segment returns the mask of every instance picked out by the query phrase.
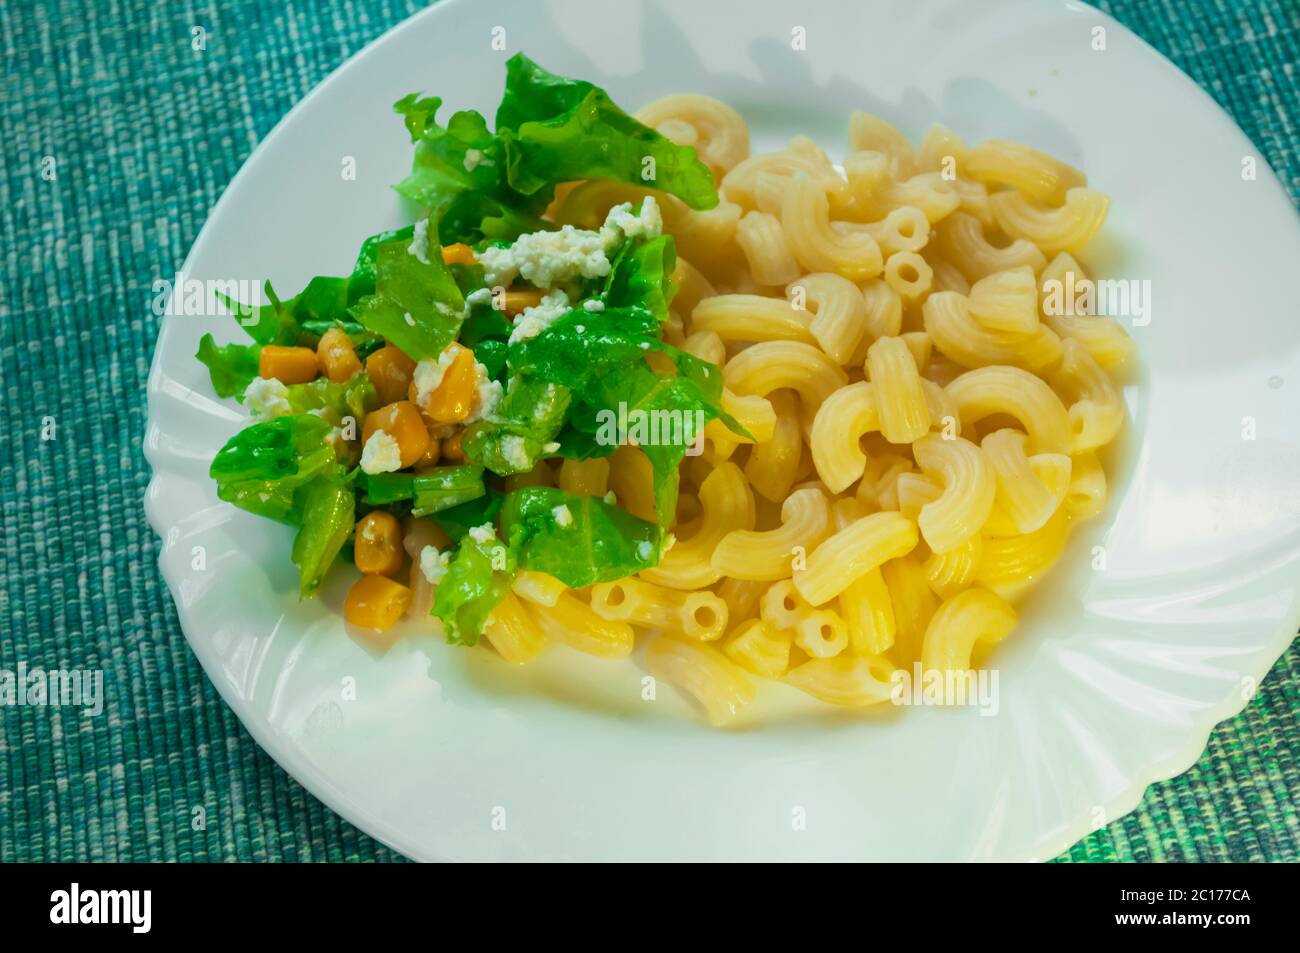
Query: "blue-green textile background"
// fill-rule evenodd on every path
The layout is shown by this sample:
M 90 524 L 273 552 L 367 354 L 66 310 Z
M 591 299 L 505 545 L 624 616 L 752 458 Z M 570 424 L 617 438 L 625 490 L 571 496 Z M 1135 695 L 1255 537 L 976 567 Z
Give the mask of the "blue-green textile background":
M 0 860 L 391 860 L 399 858 L 315 801 L 256 746 L 205 678 L 179 630 L 172 601 L 156 570 L 157 544 L 140 506 L 149 475 L 142 451 L 146 379 L 158 320 L 148 308 L 153 280 L 175 273 L 218 196 L 261 138 L 291 106 L 352 53 L 421 5 L 387 0 L 161 2 L 147 0 L 0 0 L 5 63 L 0 121 L 0 364 L 6 413 L 0 443 L 0 670 L 32 665 L 106 669 L 106 714 L 90 720 L 67 709 L 0 708 Z M 1300 655 L 1294 643 L 1243 715 L 1217 728 L 1203 757 L 1184 776 L 1150 788 L 1139 810 L 1092 835 L 1065 855 L 1070 860 L 1294 860 L 1298 859 L 1297 683 Z M 1294 0 L 1116 0 L 1102 5 L 1190 74 L 1235 118 L 1297 199 L 1300 190 L 1297 90 L 1300 8 Z M 60 422 L 55 440 L 37 438 L 43 416 Z M 207 50 L 190 49 L 194 24 L 207 29 Z M 43 156 L 54 156 L 58 175 L 52 182 L 39 174 Z M 192 810 L 206 808 L 206 830 L 192 829 Z

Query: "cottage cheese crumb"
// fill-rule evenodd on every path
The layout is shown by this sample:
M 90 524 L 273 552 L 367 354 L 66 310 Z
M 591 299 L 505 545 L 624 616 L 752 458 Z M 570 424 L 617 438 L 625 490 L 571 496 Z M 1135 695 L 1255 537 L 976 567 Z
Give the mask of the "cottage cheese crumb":
M 470 413 L 464 421 L 468 424 L 489 417 L 495 410 L 503 396 L 503 386 L 501 382 L 490 379 L 487 369 L 483 364 L 477 362 L 475 366 L 476 380 L 476 389 L 474 403 Z
M 653 545 L 648 541 L 642 541 L 637 546 L 637 554 L 639 559 L 643 560 L 649 560 L 653 553 Z
M 663 225 L 661 213 L 653 196 L 647 196 L 643 199 L 640 211 L 636 214 L 632 214 L 630 201 L 611 208 L 601 233 L 617 231 L 626 239 L 642 238 L 657 238 L 662 232 Z
M 554 290 L 546 294 L 538 305 L 527 308 L 515 318 L 514 326 L 508 342 L 512 343 L 533 338 L 570 311 L 570 300 L 563 291 Z
M 490 304 L 492 300 L 492 290 L 489 286 L 472 291 L 465 299 L 468 305 L 474 306 L 486 304 Z
M 287 387 L 278 378 L 266 378 L 256 377 L 247 386 L 244 392 L 244 402 L 254 416 L 268 419 L 291 413 Z
M 421 550 L 419 560 L 420 570 L 430 584 L 436 586 L 447 573 L 451 556 L 451 552 L 440 552 L 436 546 L 428 545 Z
M 483 153 L 477 149 L 467 149 L 465 155 L 462 165 L 467 172 L 472 172 L 483 160 Z
M 408 253 L 415 257 L 422 263 L 427 264 L 431 263 L 428 257 L 429 244 L 428 229 L 429 223 L 427 219 L 422 219 L 415 223 L 412 240 L 408 247 Z
M 592 298 L 587 300 L 583 304 L 583 310 L 589 313 L 600 313 L 604 311 L 605 307 L 604 302 L 597 298 Z
M 558 527 L 567 528 L 572 526 L 574 521 L 572 514 L 567 505 L 560 505 L 553 508 L 552 515 Z
M 496 537 L 495 527 L 489 522 L 469 529 L 467 534 L 471 540 L 480 545 L 483 545 L 495 539 Z
M 516 470 L 521 472 L 527 470 L 530 465 L 524 439 L 520 436 L 511 434 L 501 438 L 501 452 L 506 462 Z
M 396 440 L 383 430 L 377 430 L 365 444 L 362 453 L 360 464 L 363 471 L 368 474 L 375 474 L 395 471 L 401 469 L 401 457 L 400 448 Z

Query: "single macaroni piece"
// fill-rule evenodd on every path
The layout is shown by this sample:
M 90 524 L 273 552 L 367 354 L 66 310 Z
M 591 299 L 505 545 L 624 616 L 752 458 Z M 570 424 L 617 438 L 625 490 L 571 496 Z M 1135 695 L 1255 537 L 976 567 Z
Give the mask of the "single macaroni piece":
M 732 463 L 723 463 L 708 476 L 700 487 L 699 493 L 702 512 L 698 527 L 689 537 L 679 540 L 662 557 L 659 566 L 643 572 L 641 577 L 657 584 L 679 589 L 698 589 L 712 584 L 724 575 L 746 578 L 762 578 L 729 571 L 725 565 L 719 565 L 718 555 L 726 538 L 751 529 L 755 522 L 754 500 L 748 484 L 740 470 Z
M 1026 335 L 991 330 L 979 323 L 971 313 L 969 299 L 953 290 L 931 293 L 922 306 L 924 327 L 938 349 L 956 363 L 968 368 L 978 368 L 994 365 L 1009 365 L 1038 372 L 1059 362 L 1062 354 L 1062 346 L 1058 337 L 1048 326 L 1038 324 Z
M 551 607 L 533 603 L 527 608 L 543 635 L 548 639 L 559 642 L 584 653 L 606 658 L 624 658 L 632 652 L 634 644 L 633 630 L 627 623 L 604 618 L 574 596 L 564 592 Z
M 818 273 L 804 276 L 786 287 L 786 297 L 794 301 L 797 296 L 802 297 L 806 309 L 813 315 L 808 327 L 816 342 L 831 359 L 842 365 L 850 362 L 867 330 L 867 307 L 861 290 L 849 280 L 833 273 Z
M 1029 266 L 1036 274 L 1045 267 L 1047 260 L 1043 252 L 1028 240 L 1018 239 L 1003 247 L 993 244 L 984 233 L 985 225 L 978 218 L 962 210 L 945 218 L 937 227 L 939 251 L 962 272 L 967 279 L 973 282 L 984 276 L 1022 266 Z
M 862 281 L 880 274 L 885 263 L 880 246 L 867 227 L 831 221 L 827 196 L 814 180 L 798 172 L 785 185 L 780 217 L 791 250 L 799 263 L 812 272 L 835 272 L 852 281 Z
M 1033 271 L 1028 265 L 1016 268 L 986 276 L 971 286 L 967 296 L 970 316 L 980 325 L 990 331 L 1019 335 L 1033 334 L 1039 326 L 1038 307 L 1038 288 Z
M 793 668 L 786 674 L 784 681 L 819 700 L 832 705 L 857 708 L 880 704 L 890 700 L 892 693 L 892 674 L 895 667 L 882 656 L 840 656 L 830 658 L 815 658 Z
M 1028 146 L 1003 140 L 989 140 L 969 150 L 964 158 L 960 174 L 988 185 L 1008 186 L 1039 202 L 1049 205 L 1062 205 L 1070 189 L 1086 186 L 1087 180 L 1083 173 L 1069 165 Z
M 1069 404 L 1068 412 L 1074 437 L 1072 453 L 1080 453 L 1096 449 L 1112 442 L 1118 434 L 1123 424 L 1124 408 L 1119 389 L 1110 377 L 1078 341 L 1067 339 L 1063 346 L 1063 361 L 1050 378 L 1051 385 Z
M 744 253 L 755 281 L 761 285 L 783 285 L 797 278 L 803 272 L 789 247 L 780 219 L 774 214 L 758 211 L 750 211 L 742 217 L 737 227 L 736 240 Z
M 788 670 L 793 642 L 793 630 L 779 630 L 760 619 L 750 619 L 736 628 L 723 644 L 723 651 L 734 662 L 753 674 L 772 679 L 778 679 Z
M 1047 522 L 1062 502 L 1065 489 L 1068 485 L 1071 462 L 1069 457 L 1061 454 L 1039 455 L 1037 459 L 1050 457 L 1057 473 L 1063 475 L 1064 479 L 1057 478 L 1051 487 L 1039 474 L 1030 458 L 1025 453 L 1025 435 L 1018 430 L 1004 429 L 988 434 L 980 445 L 995 475 L 997 488 L 996 501 L 1009 518 L 1017 533 L 1033 532 Z
M 1016 419 L 1027 431 L 1030 452 L 1069 453 L 1074 442 L 1067 411 L 1057 394 L 1043 380 L 1022 369 L 1006 366 L 991 366 L 968 371 L 951 382 L 945 390 L 956 406 L 965 429 L 972 431 L 979 420 L 994 414 L 1007 414 Z
M 547 574 L 523 570 L 518 573 L 512 582 L 512 590 L 514 594 L 531 603 L 546 606 L 554 606 L 561 595 L 568 591 L 568 587 L 558 579 Z
M 1101 367 L 1109 370 L 1121 367 L 1133 357 L 1135 347 L 1132 339 L 1115 318 L 1095 314 L 1095 285 L 1078 262 L 1070 254 L 1062 252 L 1055 257 L 1044 270 L 1039 280 L 1039 304 L 1044 322 L 1061 337 L 1077 340 Z
M 997 223 L 1003 232 L 1016 239 L 1032 241 L 1045 255 L 1077 251 L 1086 246 L 1101 228 L 1109 208 L 1109 198 L 1103 194 L 1084 188 L 1073 188 L 1067 192 L 1064 204 L 1058 207 L 1040 204 L 1017 192 L 1007 191 L 991 194 L 990 200 Z
M 874 384 L 863 381 L 838 389 L 822 404 L 814 418 L 809 440 L 814 465 L 819 476 L 831 492 L 838 494 L 863 475 L 868 460 L 860 444 L 864 434 L 880 430 L 880 419 L 876 402 Z
M 799 475 L 804 443 L 798 416 L 798 402 L 793 393 L 785 389 L 774 392 L 770 397 L 770 406 L 776 414 L 776 421 L 768 439 L 754 446 L 745 465 L 744 473 L 753 490 L 765 499 L 778 503 L 784 500 Z
M 714 593 L 706 590 L 688 593 L 669 589 L 638 579 L 630 578 L 595 585 L 591 589 L 591 609 L 605 619 L 623 621 L 705 641 L 720 639 L 727 628 L 728 614 L 727 602 Z
M 748 157 L 750 149 L 748 128 L 744 119 L 734 108 L 714 98 L 696 94 L 677 94 L 661 98 L 642 107 L 635 115 L 637 119 L 678 144 L 693 146 L 699 156 L 719 178 Z
M 507 593 L 492 611 L 484 628 L 484 635 L 496 651 L 508 662 L 521 663 L 530 661 L 538 655 L 546 645 L 546 636 L 520 600 L 512 593 Z
M 691 328 L 693 332 L 712 331 L 724 342 L 796 341 L 816 347 L 817 341 L 810 329 L 810 316 L 807 312 L 796 309 L 782 299 L 740 294 L 716 296 L 697 305 L 691 316 Z
M 717 727 L 730 722 L 754 700 L 755 689 L 742 670 L 721 652 L 699 641 L 666 635 L 653 640 L 646 651 L 646 665 L 652 675 L 681 689 L 701 705 L 709 721 Z
M 972 654 L 977 645 L 984 648 L 1001 641 L 1012 631 L 1017 620 L 1015 610 L 1004 601 L 985 589 L 974 587 L 947 599 L 936 611 L 925 632 L 921 661 L 923 670 L 966 671 L 972 667 Z
M 782 525 L 774 529 L 763 531 L 741 528 L 725 533 L 712 552 L 712 569 L 716 576 L 724 575 L 744 579 L 776 581 L 790 576 L 795 556 L 805 555 L 817 546 L 830 534 L 831 526 L 829 503 L 824 493 L 817 487 L 794 490 L 781 506 Z
M 977 533 L 987 520 L 993 505 L 996 489 L 994 474 L 979 447 L 964 438 L 946 440 L 935 434 L 930 434 L 915 442 L 913 449 L 917 462 L 925 473 L 937 477 L 942 484 L 943 492 L 939 498 L 922 506 L 917 521 L 920 533 L 933 553 L 945 553 L 960 546 Z
M 839 595 L 850 583 L 886 562 L 910 552 L 916 546 L 918 539 L 916 524 L 897 513 L 881 512 L 864 517 L 829 537 L 808 555 L 805 568 L 793 570 L 794 586 L 807 602 L 814 606 L 820 606 Z
M 922 437 L 929 431 L 930 423 L 929 410 L 916 361 L 906 344 L 899 338 L 887 337 L 878 339 L 868 350 L 867 371 L 874 390 L 875 405 L 879 414 L 880 431 L 888 442 L 898 444 L 909 443 Z
M 1068 533 L 1069 517 L 1065 509 L 1061 507 L 1041 528 L 1031 533 L 1009 537 L 986 537 L 976 578 L 977 582 L 1005 599 L 1014 599 L 1051 567 L 1062 553 Z
M 730 359 L 723 371 L 725 385 L 738 394 L 766 396 L 781 388 L 792 388 L 798 393 L 805 409 L 813 413 L 830 394 L 847 383 L 847 376 L 843 369 L 815 346 L 799 341 L 764 341 L 746 348 Z

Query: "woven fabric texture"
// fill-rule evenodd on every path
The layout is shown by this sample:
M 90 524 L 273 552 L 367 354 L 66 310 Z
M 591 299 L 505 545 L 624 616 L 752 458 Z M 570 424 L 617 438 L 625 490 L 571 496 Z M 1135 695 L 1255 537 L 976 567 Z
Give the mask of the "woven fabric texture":
M 246 733 L 203 674 L 180 631 L 173 604 L 156 568 L 158 542 L 145 521 L 141 502 L 150 475 L 142 452 L 146 380 L 158 323 L 149 306 L 154 280 L 177 271 L 214 202 L 259 141 L 298 100 L 355 51 L 422 5 L 390 0 L 218 0 L 212 4 L 143 0 L 0 0 L 5 69 L 0 81 L 0 223 L 0 364 L 7 409 L 0 449 L 0 495 L 5 529 L 0 535 L 0 668 L 103 669 L 105 713 L 92 719 L 70 708 L 0 707 L 0 861 L 389 861 L 402 859 L 328 810 L 282 771 Z M 1294 642 L 1243 714 L 1219 727 L 1193 769 L 1148 791 L 1139 809 L 1075 845 L 1063 860 L 1300 860 L 1295 798 L 1300 789 L 1297 714 L 1300 654 Z M 1300 118 L 1296 90 L 1300 43 L 1300 8 L 1289 0 L 1113 0 L 1102 6 L 1189 73 L 1232 115 L 1284 181 L 1294 201 L 1300 194 Z M 206 30 L 206 50 L 191 48 L 194 26 Z

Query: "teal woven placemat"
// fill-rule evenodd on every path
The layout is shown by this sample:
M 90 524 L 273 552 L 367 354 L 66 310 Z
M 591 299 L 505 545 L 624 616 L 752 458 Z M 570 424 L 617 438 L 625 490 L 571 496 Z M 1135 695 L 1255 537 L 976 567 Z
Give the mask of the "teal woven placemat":
M 406 2 L 325 2 L 302 5 L 275 0 L 163 4 L 153 0 L 0 0 L 5 62 L 0 130 L 5 160 L 0 171 L 0 353 L 6 414 L 0 449 L 0 620 L 0 671 L 36 666 L 105 671 L 103 715 L 89 719 L 69 708 L 0 708 L 0 860 L 400 860 L 316 801 L 257 747 L 202 673 L 180 632 L 170 596 L 156 571 L 157 544 L 140 506 L 149 475 L 140 444 L 145 422 L 145 383 L 158 322 L 149 309 L 153 280 L 175 273 L 219 194 L 260 139 L 288 109 L 350 54 L 421 6 Z M 1150 788 L 1139 810 L 1078 843 L 1063 860 L 1297 860 L 1297 691 L 1300 650 L 1293 644 L 1244 714 L 1219 727 L 1198 764 L 1180 778 Z M 1230 112 L 1298 198 L 1300 179 L 1296 65 L 1300 58 L 1300 8 L 1291 0 L 1124 0 L 1103 5 L 1177 63 Z M 206 50 L 190 45 L 195 26 L 206 32 Z

